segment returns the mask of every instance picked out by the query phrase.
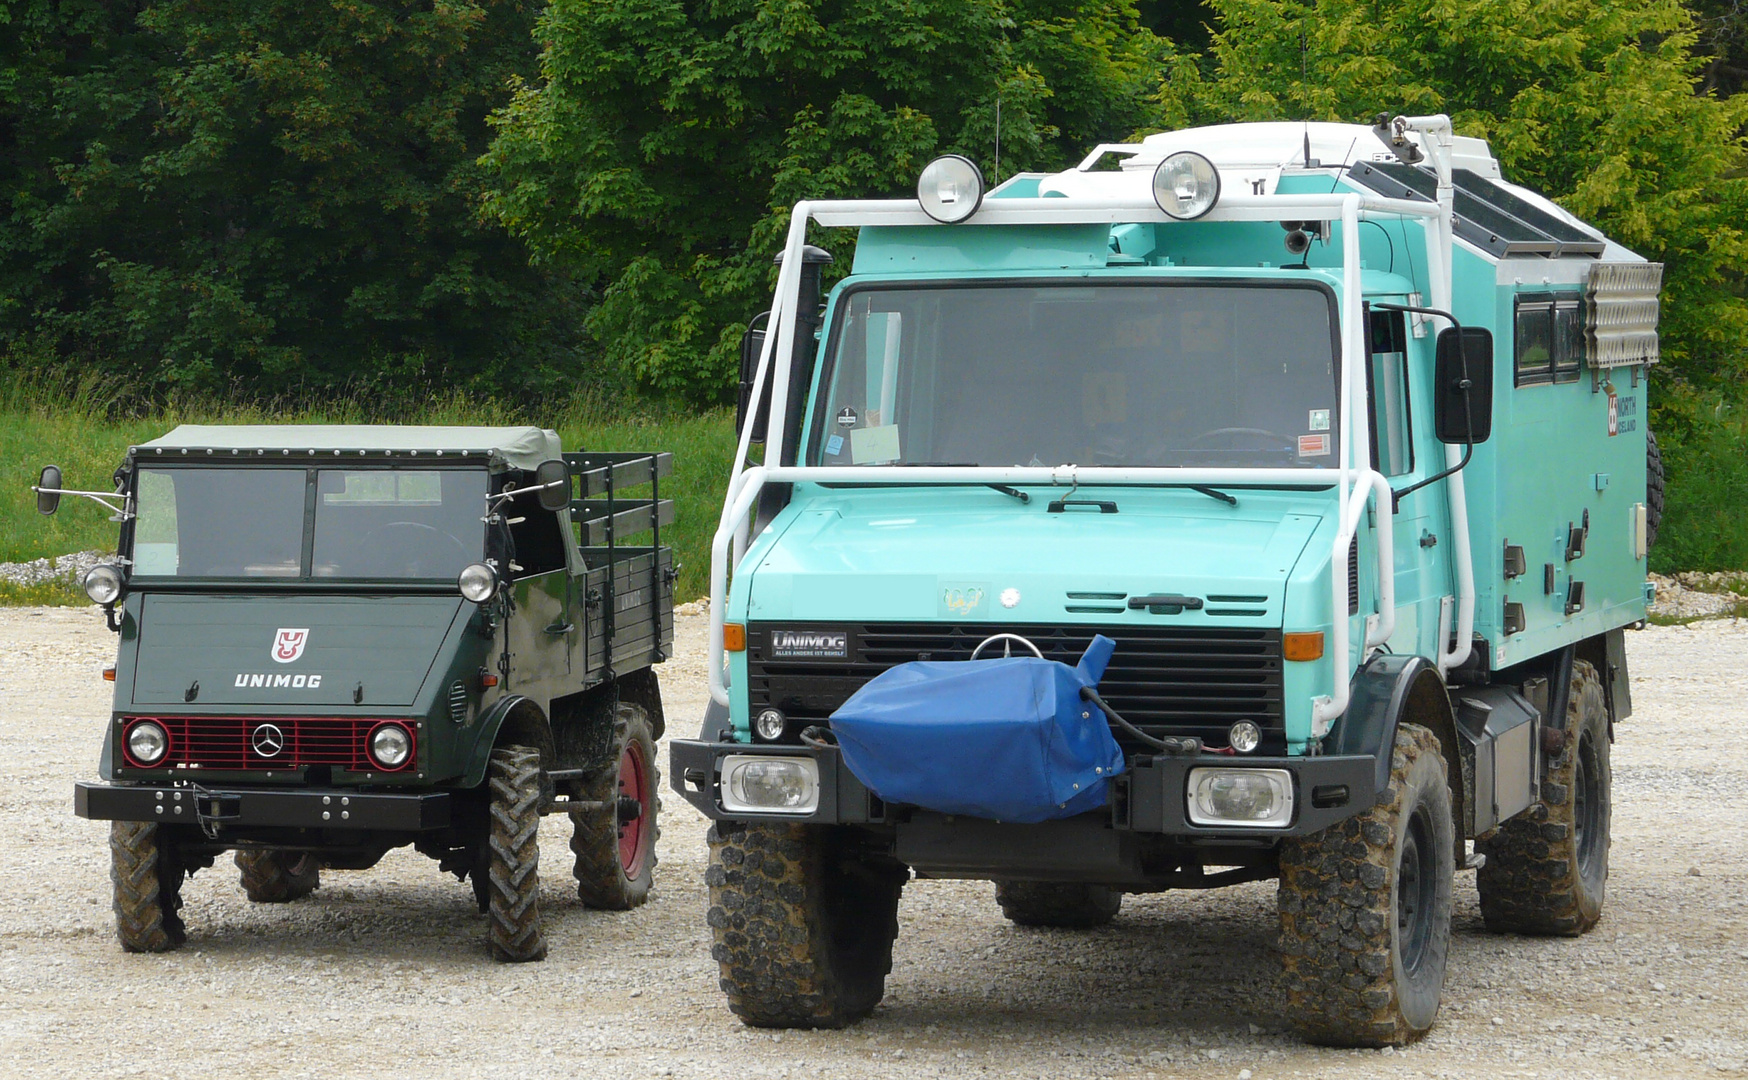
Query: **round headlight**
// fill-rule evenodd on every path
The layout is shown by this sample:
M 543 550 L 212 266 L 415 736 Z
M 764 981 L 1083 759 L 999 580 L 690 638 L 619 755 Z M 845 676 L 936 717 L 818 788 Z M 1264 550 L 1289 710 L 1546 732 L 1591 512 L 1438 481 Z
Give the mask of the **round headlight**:
M 163 758 L 169 747 L 169 741 L 167 733 L 163 727 L 153 721 L 141 721 L 134 724 L 128 732 L 126 740 L 129 756 L 139 765 L 151 765 Z
M 91 568 L 84 577 L 83 586 L 90 599 L 97 604 L 112 604 L 121 596 L 123 585 L 121 574 L 115 566 L 110 564 L 101 564 Z
M 920 176 L 917 189 L 919 204 L 931 218 L 944 223 L 957 223 L 968 219 L 979 208 L 984 192 L 984 180 L 976 164 L 960 155 L 946 155 L 929 163 Z
M 1260 727 L 1254 722 L 1249 720 L 1240 720 L 1233 724 L 1229 731 L 1229 746 L 1239 753 L 1250 753 L 1257 749 L 1261 742 L 1262 734 Z
M 761 711 L 756 717 L 754 724 L 756 734 L 765 741 L 775 741 L 783 735 L 786 725 L 786 719 L 780 711 L 770 708 Z
M 395 769 L 406 763 L 412 751 L 412 738 L 407 729 L 397 724 L 385 724 L 375 729 L 370 738 L 370 755 L 377 763 L 388 769 Z
M 1202 217 L 1216 204 L 1220 191 L 1219 172 L 1205 156 L 1189 151 L 1181 151 L 1167 156 L 1156 169 L 1153 179 L 1153 194 L 1157 204 L 1169 216 L 1183 221 Z
M 463 568 L 458 577 L 458 586 L 461 593 L 467 600 L 477 603 L 482 603 L 491 599 L 495 594 L 499 585 L 498 576 L 492 568 L 482 563 L 476 563 Z

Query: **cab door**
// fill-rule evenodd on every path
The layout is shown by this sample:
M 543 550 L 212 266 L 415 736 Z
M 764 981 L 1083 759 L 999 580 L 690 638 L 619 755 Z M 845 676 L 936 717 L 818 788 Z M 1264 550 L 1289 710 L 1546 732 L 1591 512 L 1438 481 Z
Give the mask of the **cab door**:
M 1372 464 L 1397 491 L 1443 469 L 1443 457 L 1430 430 L 1430 420 L 1417 424 L 1417 419 L 1429 416 L 1433 337 L 1413 338 L 1404 312 L 1369 311 L 1367 321 L 1368 337 L 1366 373 L 1372 436 Z M 1447 577 L 1441 570 L 1448 547 L 1448 509 L 1444 485 L 1438 482 L 1401 497 L 1393 521 L 1396 620 L 1391 651 L 1436 657 L 1441 600 L 1449 591 Z

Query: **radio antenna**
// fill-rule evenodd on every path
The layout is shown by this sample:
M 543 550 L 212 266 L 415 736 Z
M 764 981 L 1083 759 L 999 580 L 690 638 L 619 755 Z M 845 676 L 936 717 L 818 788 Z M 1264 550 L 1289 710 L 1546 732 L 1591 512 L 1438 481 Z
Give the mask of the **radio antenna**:
M 995 104 L 995 135 L 994 158 L 994 175 L 992 187 L 1000 184 L 1001 128 L 1001 96 L 999 88 Z

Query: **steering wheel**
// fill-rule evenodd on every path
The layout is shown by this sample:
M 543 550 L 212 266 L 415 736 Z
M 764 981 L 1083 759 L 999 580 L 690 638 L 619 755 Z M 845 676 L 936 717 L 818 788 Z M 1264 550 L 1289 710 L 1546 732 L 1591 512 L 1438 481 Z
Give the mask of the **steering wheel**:
M 468 548 L 451 533 L 421 522 L 398 521 L 381 525 L 366 532 L 362 538 L 363 545 L 368 549 L 366 557 L 373 566 L 403 568 L 408 576 L 431 576 L 426 571 L 426 561 L 435 563 L 441 560 L 442 544 L 450 545 L 464 565 L 469 556 Z M 397 543 L 393 537 L 399 533 L 408 534 Z
M 1253 436 L 1278 440 L 1283 448 L 1297 449 L 1297 438 L 1266 429 L 1251 427 L 1223 427 L 1203 432 L 1195 436 L 1189 441 L 1194 445 L 1222 436 Z

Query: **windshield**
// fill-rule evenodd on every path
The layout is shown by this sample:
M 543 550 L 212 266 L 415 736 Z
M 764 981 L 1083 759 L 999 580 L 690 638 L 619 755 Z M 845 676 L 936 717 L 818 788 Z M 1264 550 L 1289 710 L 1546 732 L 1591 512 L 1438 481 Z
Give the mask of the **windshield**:
M 453 579 L 483 552 L 486 474 L 484 469 L 417 470 L 270 468 L 170 468 L 143 468 L 139 471 L 133 557 L 135 577 L 230 578 Z
M 1335 315 L 1331 293 L 1314 285 L 1265 286 L 1161 281 L 1122 284 L 1018 282 L 976 287 L 864 288 L 847 293 L 838 305 L 808 460 L 815 465 L 925 465 L 1301 467 L 1334 466 L 1338 432 Z

